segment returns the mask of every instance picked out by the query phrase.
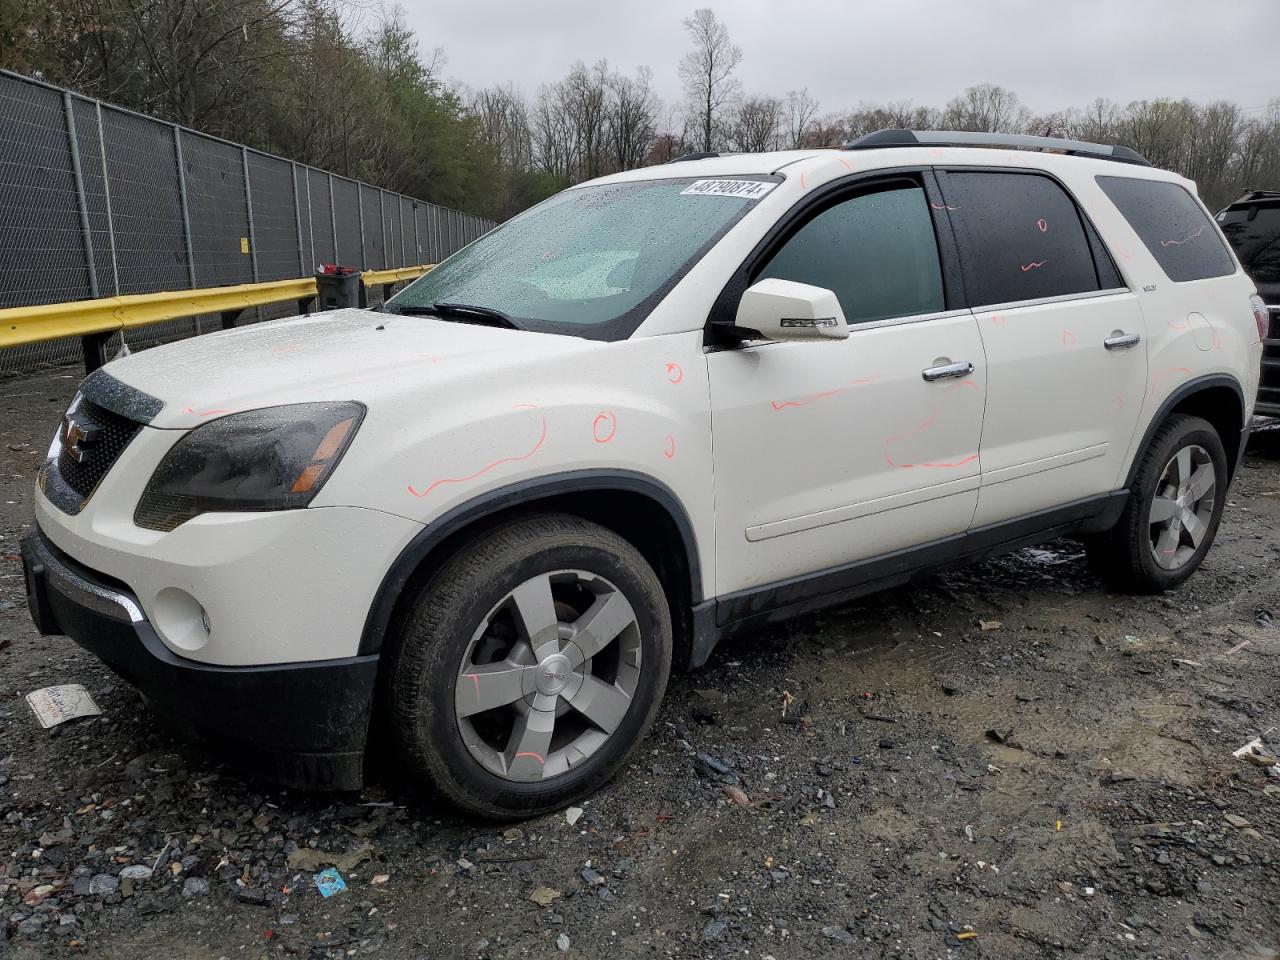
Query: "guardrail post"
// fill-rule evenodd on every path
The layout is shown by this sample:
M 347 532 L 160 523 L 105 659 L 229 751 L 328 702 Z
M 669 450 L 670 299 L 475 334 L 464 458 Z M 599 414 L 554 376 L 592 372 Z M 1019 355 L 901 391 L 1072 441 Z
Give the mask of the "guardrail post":
M 388 240 L 385 192 L 382 188 L 378 188 L 379 218 L 383 248 L 383 263 L 379 268 L 384 269 L 392 267 Z
M 241 147 L 244 185 L 245 191 L 250 251 L 253 281 L 259 283 L 259 272 L 251 187 L 248 160 L 248 152 L 246 147 Z
M 232 310 L 225 310 L 220 313 L 220 319 L 221 329 L 226 330 L 235 328 L 237 320 L 242 312 L 241 308 Z
M 104 365 L 106 361 L 105 352 L 106 343 L 113 334 L 112 331 L 84 335 L 80 338 L 84 368 L 87 375 L 91 373 Z
M 295 209 L 296 231 L 298 248 L 299 268 L 299 275 L 302 276 L 306 274 L 305 254 L 303 249 L 301 215 L 300 199 L 297 180 L 298 172 L 298 166 L 297 162 L 291 162 L 293 197 Z
M 195 290 L 197 286 L 196 269 L 194 259 L 194 250 L 189 211 L 188 196 L 185 173 L 185 169 L 181 141 L 181 130 L 178 124 L 173 124 L 173 131 L 181 211 L 188 264 L 190 287 Z
M 413 264 L 418 265 L 423 262 L 423 258 L 420 244 L 417 211 L 419 204 L 415 199 L 411 204 L 411 210 L 413 218 L 414 232 L 414 257 Z

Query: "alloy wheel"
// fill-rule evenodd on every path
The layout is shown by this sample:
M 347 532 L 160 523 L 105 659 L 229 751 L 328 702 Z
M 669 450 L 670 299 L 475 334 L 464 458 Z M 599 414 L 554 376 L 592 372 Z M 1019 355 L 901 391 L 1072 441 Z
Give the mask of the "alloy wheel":
M 641 632 L 633 607 L 619 589 L 604 578 L 583 570 L 565 570 L 534 576 L 515 588 L 494 606 L 474 634 L 455 679 L 455 716 L 468 752 L 489 772 L 512 782 L 539 782 L 566 772 L 586 761 L 605 744 L 627 715 L 639 684 L 641 664 Z
M 1190 560 L 1203 542 L 1213 517 L 1216 497 L 1216 477 L 1214 464 L 1208 452 L 1195 443 L 1178 450 L 1163 469 L 1149 513 L 1150 546 L 1155 562 L 1164 570 L 1178 570 Z

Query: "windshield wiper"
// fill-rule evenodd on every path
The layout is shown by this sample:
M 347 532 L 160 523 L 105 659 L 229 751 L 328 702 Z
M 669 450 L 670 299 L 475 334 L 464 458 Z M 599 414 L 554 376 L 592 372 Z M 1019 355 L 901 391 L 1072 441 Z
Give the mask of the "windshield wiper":
M 409 316 L 426 316 L 455 317 L 469 322 L 520 330 L 525 329 L 520 323 L 507 314 L 497 309 L 475 305 L 445 302 L 438 302 L 431 305 L 409 305 L 392 303 L 384 304 L 386 311 Z

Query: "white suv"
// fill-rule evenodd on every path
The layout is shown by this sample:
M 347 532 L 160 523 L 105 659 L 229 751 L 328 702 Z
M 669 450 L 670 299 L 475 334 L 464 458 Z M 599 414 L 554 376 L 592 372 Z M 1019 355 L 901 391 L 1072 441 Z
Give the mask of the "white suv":
M 654 720 L 671 667 L 700 666 L 723 636 L 1047 538 L 1077 533 L 1113 583 L 1144 592 L 1171 588 L 1191 574 L 1210 547 L 1245 440 L 1258 378 L 1265 311 L 1189 182 L 1120 147 L 1033 138 L 883 131 L 841 149 L 698 158 L 609 176 L 563 192 L 472 243 L 377 310 L 341 310 L 205 336 L 117 360 L 84 381 L 39 477 L 35 524 L 24 545 L 31 610 L 42 633 L 64 633 L 99 656 L 181 727 L 232 747 L 240 763 L 286 784 L 347 789 L 361 785 L 366 746 L 388 746 L 412 775 L 464 809 L 499 818 L 552 809 L 592 791 L 616 773 Z

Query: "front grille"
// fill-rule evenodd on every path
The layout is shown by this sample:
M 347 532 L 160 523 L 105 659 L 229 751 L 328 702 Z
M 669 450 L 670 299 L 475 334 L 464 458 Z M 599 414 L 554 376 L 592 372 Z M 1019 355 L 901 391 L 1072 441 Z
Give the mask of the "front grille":
M 78 461 L 65 442 L 56 465 L 63 481 L 82 498 L 87 499 L 142 427 L 141 423 L 108 410 L 82 397 L 75 414 L 80 421 L 96 429 L 91 443 L 83 446 L 83 459 Z

